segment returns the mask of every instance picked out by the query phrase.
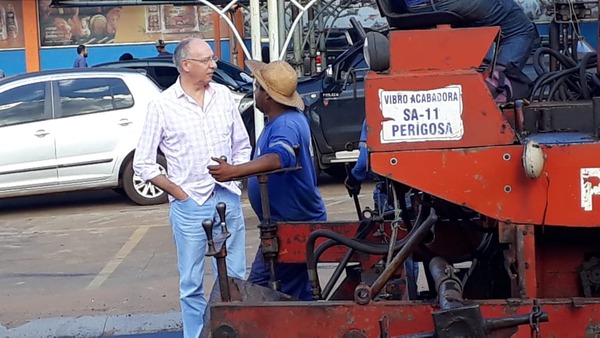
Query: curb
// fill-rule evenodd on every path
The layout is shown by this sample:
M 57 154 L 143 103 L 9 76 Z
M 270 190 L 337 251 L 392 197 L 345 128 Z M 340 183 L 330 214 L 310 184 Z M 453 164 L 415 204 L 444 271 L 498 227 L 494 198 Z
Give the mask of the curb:
M 5 338 L 35 338 L 50 337 L 55 338 L 68 337 L 95 338 L 103 336 L 108 336 L 151 333 L 170 331 L 177 331 L 182 329 L 182 321 L 180 312 L 172 312 L 163 314 L 131 314 L 108 316 L 96 316 L 62 317 L 35 320 L 21 326 L 9 329 L 0 325 L 0 337 Z

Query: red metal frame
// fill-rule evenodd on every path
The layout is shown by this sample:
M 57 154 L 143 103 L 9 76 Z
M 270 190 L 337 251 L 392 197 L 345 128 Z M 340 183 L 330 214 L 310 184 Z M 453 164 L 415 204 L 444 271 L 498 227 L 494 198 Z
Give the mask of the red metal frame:
M 389 73 L 368 73 L 365 87 L 370 165 L 374 172 L 446 201 L 472 209 L 492 220 L 482 219 L 483 228 L 496 224 L 500 241 L 504 246 L 505 259 L 510 265 L 512 299 L 479 301 L 484 319 L 531 313 L 533 299 L 539 298 L 543 310 L 549 314 L 550 322 L 540 324 L 542 336 L 577 337 L 600 335 L 600 298 L 579 298 L 582 293 L 578 274 L 582 262 L 597 251 L 593 238 L 574 239 L 562 238 L 561 232 L 589 231 L 600 226 L 600 206 L 586 211 L 582 206 L 583 168 L 600 168 L 600 159 L 589 155 L 600 153 L 600 143 L 541 145 L 546 160 L 541 175 L 534 180 L 526 176 L 522 161 L 524 148 L 514 128 L 515 113 L 504 115 L 495 103 L 486 85 L 484 75 L 476 70 L 498 33 L 495 27 L 460 29 L 442 27 L 434 30 L 394 31 L 389 33 L 392 55 Z M 380 335 L 379 322 L 385 315 L 390 324 L 388 333 L 392 336 L 414 334 L 433 330 L 432 313 L 437 310 L 436 305 L 405 301 L 382 301 L 359 305 L 351 301 L 318 301 L 314 302 L 216 303 L 211 306 L 211 327 L 214 331 L 227 325 L 240 337 L 374 337 Z M 461 85 L 463 134 L 459 139 L 410 142 L 382 142 L 383 119 L 380 91 L 413 91 L 438 89 L 453 85 Z M 339 223 L 294 223 L 278 225 L 279 250 L 278 261 L 300 263 L 306 262 L 306 242 L 311 233 L 318 229 L 327 229 L 353 238 L 359 225 L 355 222 Z M 320 262 L 339 262 L 348 250 L 344 247 L 332 247 L 322 256 Z M 516 337 L 529 337 L 531 333 L 529 326 L 520 326 Z M 370 269 L 369 257 L 356 255 L 354 259 Z M 546 230 L 555 234 L 539 240 Z M 592 205 L 600 203 L 598 197 L 592 196 Z M 592 187 L 600 186 L 599 178 Z
M 341 337 L 354 330 L 365 333 L 364 337 L 378 337 L 380 333 L 379 322 L 386 315 L 388 319 L 390 336 L 405 335 L 433 331 L 432 313 L 437 309 L 430 305 L 415 302 L 395 301 L 377 302 L 363 306 L 350 302 L 267 302 L 259 304 L 233 303 L 226 304 L 222 303 L 216 304 L 211 307 L 212 328 L 216 329 L 222 325 L 230 325 L 237 333 L 237 337 L 296 337 L 300 338 L 327 337 Z M 600 321 L 597 314 L 600 310 L 600 303 L 596 300 L 583 303 L 576 303 L 569 299 L 558 299 L 539 302 L 543 310 L 549 314 L 550 322 L 540 324 L 541 337 L 594 337 L 600 334 Z M 504 301 L 489 301 L 481 302 L 481 311 L 484 318 L 497 318 L 520 314 L 528 314 L 532 308 L 532 302 L 515 300 L 510 302 Z M 528 324 L 520 327 L 518 332 L 514 337 L 531 337 L 531 330 Z

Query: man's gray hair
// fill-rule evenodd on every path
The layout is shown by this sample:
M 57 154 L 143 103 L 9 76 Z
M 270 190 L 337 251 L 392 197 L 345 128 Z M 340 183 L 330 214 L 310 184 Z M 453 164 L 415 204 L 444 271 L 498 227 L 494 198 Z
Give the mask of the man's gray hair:
M 179 73 L 182 73 L 181 62 L 185 59 L 189 57 L 189 50 L 188 46 L 191 41 L 198 38 L 193 37 L 189 37 L 181 41 L 176 47 L 173 56 L 173 62 L 176 66 L 177 69 Z

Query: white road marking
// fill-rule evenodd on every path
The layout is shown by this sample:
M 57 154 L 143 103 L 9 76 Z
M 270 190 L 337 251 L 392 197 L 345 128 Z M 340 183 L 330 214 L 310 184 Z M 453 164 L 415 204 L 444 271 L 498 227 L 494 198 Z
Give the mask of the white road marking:
M 85 289 L 88 290 L 94 290 L 98 289 L 115 270 L 133 249 L 141 240 L 145 235 L 150 228 L 149 226 L 145 226 L 141 227 L 138 227 L 135 231 L 129 238 L 122 247 L 117 253 L 104 267 L 100 272 Z

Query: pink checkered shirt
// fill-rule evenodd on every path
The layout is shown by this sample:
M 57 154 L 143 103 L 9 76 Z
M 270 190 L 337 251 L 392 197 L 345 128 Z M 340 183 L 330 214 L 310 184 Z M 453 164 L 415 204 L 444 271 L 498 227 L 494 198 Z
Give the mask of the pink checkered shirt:
M 225 86 L 212 83 L 208 86 L 204 99 L 204 107 L 200 107 L 192 98 L 185 93 L 178 79 L 174 85 L 164 91 L 149 104 L 145 124 L 135 154 L 133 163 L 134 171 L 146 182 L 160 174 L 159 168 L 156 163 L 157 149 L 161 150 L 167 159 L 169 179 L 180 187 L 199 204 L 203 204 L 210 196 L 216 183 L 241 196 L 241 190 L 235 182 L 216 182 L 208 172 L 207 165 L 216 164 L 210 157 L 226 156 L 229 164 L 241 164 L 250 160 L 251 148 L 248 135 L 232 95 Z

